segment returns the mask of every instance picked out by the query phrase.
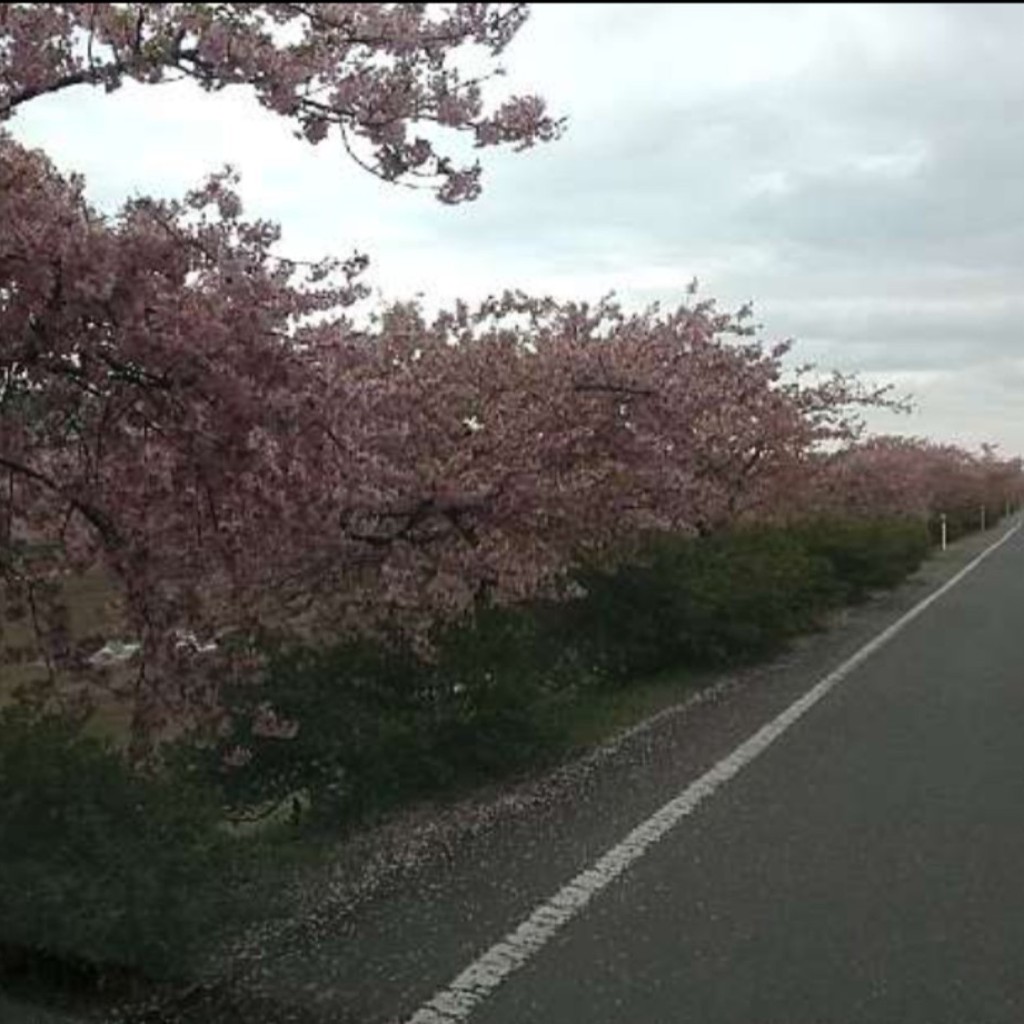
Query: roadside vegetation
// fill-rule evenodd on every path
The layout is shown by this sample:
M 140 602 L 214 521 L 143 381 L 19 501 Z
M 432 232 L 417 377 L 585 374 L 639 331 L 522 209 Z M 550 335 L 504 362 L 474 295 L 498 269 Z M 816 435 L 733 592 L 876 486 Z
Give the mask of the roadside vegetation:
M 227 936 L 274 910 L 274 873 L 319 854 L 324 836 L 345 836 L 418 801 L 451 799 L 481 784 L 540 770 L 681 699 L 719 669 L 768 657 L 842 607 L 906 579 L 937 543 L 995 523 L 1024 498 L 1021 461 L 917 439 L 867 436 L 864 411 L 906 408 L 888 389 L 789 365 L 790 345 L 763 341 L 747 308 L 725 313 L 690 285 L 676 308 L 630 311 L 611 299 L 570 302 L 512 292 L 428 315 L 414 302 L 371 308 L 363 256 L 307 264 L 281 256 L 277 226 L 245 217 L 232 172 L 215 175 L 181 199 L 137 197 L 109 216 L 91 206 L 83 183 L 0 130 L 0 983 L 105 1000 L 157 984 L 188 985 Z M 481 169 L 451 159 L 438 139 L 460 134 L 478 148 L 554 143 L 566 126 L 536 97 L 510 96 L 492 106 L 456 69 L 464 47 L 497 61 L 528 15 L 524 4 L 403 5 L 13 4 L 0 15 L 0 127 L 35 98 L 81 87 L 186 78 L 205 90 L 244 85 L 313 145 L 338 135 L 363 166 L 387 182 L 421 183 L 450 205 L 479 197 Z

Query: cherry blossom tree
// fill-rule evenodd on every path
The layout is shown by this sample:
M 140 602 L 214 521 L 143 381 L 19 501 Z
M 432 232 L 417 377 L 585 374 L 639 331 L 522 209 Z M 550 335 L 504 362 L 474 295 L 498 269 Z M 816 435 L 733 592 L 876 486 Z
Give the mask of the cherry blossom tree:
M 430 318 L 415 304 L 396 304 L 356 321 L 351 307 L 364 298 L 361 257 L 302 265 L 277 256 L 278 226 L 245 217 L 230 171 L 216 175 L 180 200 L 133 199 L 112 217 L 90 207 L 82 183 L 0 131 L 0 563 L 11 606 L 30 616 L 53 679 L 106 688 L 131 705 L 134 749 L 141 755 L 167 724 L 214 712 L 223 680 L 259 671 L 259 633 L 282 630 L 313 643 L 393 626 L 415 637 L 480 605 L 556 593 L 577 558 L 611 553 L 650 529 L 708 534 L 738 522 L 791 518 L 822 495 L 843 509 L 925 509 L 950 464 L 971 487 L 1004 487 L 1002 464 L 967 466 L 912 443 L 861 445 L 860 407 L 894 404 L 891 395 L 840 375 L 820 379 L 787 371 L 788 344 L 766 345 L 753 331 L 748 308 L 727 314 L 691 291 L 677 308 L 628 313 L 610 298 L 591 306 L 508 292 L 472 308 L 462 302 Z M 446 203 L 472 199 L 479 193 L 479 166 L 457 165 L 439 150 L 438 126 L 467 135 L 476 146 L 528 147 L 561 131 L 537 98 L 514 98 L 487 108 L 484 81 L 462 78 L 455 58 L 464 46 L 497 57 L 525 22 L 524 5 L 327 4 L 14 4 L 0 10 L 0 120 L 34 98 L 82 84 L 106 87 L 187 76 L 208 90 L 244 84 L 314 144 L 335 131 L 355 158 L 387 181 L 427 184 Z M 59 586 L 66 573 L 97 566 L 117 582 L 125 631 L 142 646 L 131 675 L 110 671 L 87 657 L 96 644 L 72 637 Z M 50 542 L 52 562 L 28 560 L 25 540 Z M 822 447 L 840 445 L 844 453 L 826 460 Z
M 0 150 L 0 222 L 10 226 L 0 264 L 4 284 L 2 421 L 6 524 L 58 542 L 70 565 L 82 569 L 98 560 L 123 584 L 128 625 L 144 646 L 138 672 L 128 684 L 140 743 L 168 720 L 216 703 L 215 679 L 250 668 L 246 650 L 224 642 L 201 658 L 179 643 L 184 629 L 202 646 L 269 627 L 295 629 L 313 641 L 396 622 L 414 631 L 486 600 L 517 600 L 556 586 L 572 560 L 653 528 L 709 532 L 745 515 L 764 515 L 792 490 L 814 445 L 855 435 L 854 406 L 883 400 L 838 377 L 813 386 L 784 378 L 785 345 L 767 348 L 752 336 L 746 313 L 722 314 L 709 301 L 629 315 L 609 300 L 592 307 L 508 293 L 473 310 L 462 304 L 429 320 L 412 304 L 384 309 L 368 327 L 357 328 L 346 312 L 359 295 L 359 260 L 300 268 L 270 255 L 277 228 L 245 219 L 229 178 L 218 176 L 180 202 L 133 200 L 113 219 L 91 210 L 78 182 L 63 180 L 42 156 L 7 142 Z M 65 620 L 53 609 L 42 632 L 56 668 L 84 671 L 81 648 L 69 642 Z
M 1018 505 L 1024 492 L 1024 473 L 1020 458 L 999 459 L 994 447 L 986 445 L 977 454 L 954 445 L 940 444 L 920 438 L 880 436 L 849 446 L 823 460 L 814 490 L 815 507 L 828 512 L 863 517 L 907 516 L 926 519 L 942 514 L 964 517 L 980 525 L 980 508 L 986 507 L 991 522 L 1010 505 Z
M 99 4 L 13 3 L 0 8 L 0 122 L 35 98 L 86 84 L 114 92 L 129 78 L 148 85 L 187 77 L 209 92 L 235 85 L 252 87 L 261 106 L 293 121 L 298 135 L 316 145 L 335 133 L 353 158 L 385 181 L 429 186 L 447 204 L 474 199 L 480 194 L 480 162 L 460 164 L 437 147 L 439 133 L 466 134 L 475 149 L 503 145 L 522 150 L 559 136 L 564 123 L 547 114 L 543 100 L 535 96 L 511 96 L 496 105 L 487 103 L 487 86 L 502 70 L 494 63 L 528 20 L 528 4 L 398 4 L 128 3 Z M 459 68 L 461 54 L 482 51 L 487 70 L 470 78 Z
M 230 175 L 215 176 L 180 202 L 134 199 L 114 218 L 101 217 L 85 200 L 81 180 L 62 178 L 41 153 L 29 152 L 0 131 L 0 467 L 6 479 L 0 506 L 3 564 L 15 613 L 30 605 L 51 668 L 81 669 L 83 650 L 68 641 L 67 612 L 58 599 L 60 572 L 101 561 L 120 581 L 128 597 L 126 614 L 146 653 L 133 688 L 140 719 L 158 720 L 153 694 L 174 690 L 168 680 L 185 675 L 175 628 L 197 622 L 211 629 L 226 598 L 245 590 L 239 555 L 273 536 L 245 531 L 262 519 L 275 522 L 301 498 L 302 466 L 274 464 L 308 428 L 316 399 L 306 340 L 311 315 L 318 321 L 318 340 L 331 328 L 344 337 L 344 309 L 362 293 L 356 279 L 365 261 L 357 257 L 302 267 L 270 255 L 279 231 L 264 221 L 244 221 Z M 501 73 L 495 61 L 524 24 L 528 11 L 522 4 L 11 4 L 0 10 L 0 121 L 12 118 L 30 100 L 80 85 L 115 90 L 127 79 L 149 84 L 187 77 L 207 90 L 248 85 L 262 105 L 290 119 L 301 136 L 316 145 L 335 132 L 352 158 L 386 181 L 427 186 L 448 204 L 475 198 L 480 192 L 480 163 L 459 163 L 441 148 L 445 136 L 462 134 L 477 148 L 505 145 L 519 150 L 557 137 L 562 127 L 537 97 L 512 96 L 496 104 L 487 102 L 488 81 Z M 58 566 L 28 565 L 14 540 L 17 535 L 57 542 Z M 467 78 L 460 67 L 463 51 L 484 55 L 485 73 Z
M 561 573 L 582 551 L 592 555 L 650 528 L 706 533 L 746 516 L 766 515 L 803 472 L 803 464 L 814 445 L 857 434 L 856 407 L 888 400 L 838 376 L 812 386 L 783 380 L 786 345 L 768 348 L 751 337 L 746 311 L 723 315 L 708 301 L 630 314 L 609 299 L 593 307 L 509 293 L 472 310 L 462 305 L 427 322 L 415 305 L 389 308 L 369 333 L 350 332 L 342 343 L 332 329 L 314 359 L 320 379 L 322 423 L 302 436 L 287 463 L 311 468 L 319 500 L 304 503 L 287 563 L 306 568 L 290 577 L 300 593 L 323 572 L 329 582 L 316 588 L 364 605 L 372 599 L 333 576 L 349 564 L 376 566 L 369 578 L 382 608 L 456 615 L 485 595 L 498 600 L 517 600 L 558 582 Z

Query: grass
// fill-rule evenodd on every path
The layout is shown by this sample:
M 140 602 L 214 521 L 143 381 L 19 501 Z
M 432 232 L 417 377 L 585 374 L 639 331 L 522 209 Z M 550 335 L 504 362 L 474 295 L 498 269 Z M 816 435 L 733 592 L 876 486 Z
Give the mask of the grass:
M 595 691 L 588 694 L 586 701 L 575 702 L 559 710 L 566 737 L 566 754 L 574 755 L 600 745 L 658 712 L 679 704 L 708 684 L 709 677 L 682 669 L 673 669 L 626 687 Z

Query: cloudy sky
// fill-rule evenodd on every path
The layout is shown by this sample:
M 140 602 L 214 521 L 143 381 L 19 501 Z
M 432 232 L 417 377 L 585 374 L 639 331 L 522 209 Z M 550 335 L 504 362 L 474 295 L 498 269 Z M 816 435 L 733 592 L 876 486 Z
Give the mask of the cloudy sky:
M 21 140 L 45 147 L 62 168 L 83 171 L 93 200 L 110 208 L 135 191 L 175 196 L 227 161 L 241 169 L 248 212 L 282 222 L 288 254 L 305 257 L 363 251 L 372 255 L 371 283 L 385 295 L 480 296 L 512 285 L 566 297 L 595 298 L 614 289 L 628 304 L 678 300 L 692 276 L 726 307 L 752 299 L 767 338 L 795 337 L 797 358 L 893 382 L 917 401 L 913 417 L 878 417 L 873 427 L 973 445 L 991 439 L 1007 454 L 1024 454 L 1024 33 L 1024 5 L 579 5 L 540 4 L 504 59 L 510 89 L 540 92 L 570 123 L 564 139 L 528 154 L 489 154 L 483 198 L 458 209 L 378 182 L 348 162 L 336 140 L 313 148 L 291 137 L 289 126 L 234 90 L 209 97 L 188 84 L 125 88 L 111 97 L 89 89 L 34 102 L 9 126 Z

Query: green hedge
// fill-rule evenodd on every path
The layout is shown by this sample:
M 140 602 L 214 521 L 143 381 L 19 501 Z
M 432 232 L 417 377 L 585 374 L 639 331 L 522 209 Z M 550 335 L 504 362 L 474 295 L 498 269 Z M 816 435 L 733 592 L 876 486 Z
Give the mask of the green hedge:
M 30 965 L 35 954 L 80 967 L 84 973 L 119 968 L 159 977 L 186 969 L 201 940 L 220 917 L 218 875 L 222 853 L 215 829 L 216 807 L 178 779 L 150 779 L 130 771 L 118 753 L 97 740 L 80 735 L 77 723 L 57 716 L 36 717 L 16 706 L 0 712 L 0 945 L 7 959 L 20 958 Z
M 928 553 L 930 543 L 927 525 L 918 520 L 819 520 L 805 523 L 793 528 L 794 537 L 808 553 L 827 562 L 840 601 L 859 601 L 873 590 L 892 587 L 918 568 Z
M 838 521 L 815 520 L 788 527 L 755 527 L 695 539 L 668 535 L 651 538 L 622 563 L 611 569 L 583 569 L 576 576 L 588 596 L 564 609 L 568 634 L 606 680 L 621 683 L 679 665 L 705 667 L 740 662 L 768 654 L 797 634 L 815 628 L 823 612 L 842 603 L 861 600 L 873 590 L 894 586 L 919 566 L 930 549 L 927 525 L 917 520 Z
M 666 535 L 652 537 L 612 568 L 582 567 L 575 576 L 584 596 L 565 603 L 490 610 L 436 637 L 436 658 L 424 662 L 399 640 L 315 650 L 266 644 L 272 658 L 263 682 L 226 694 L 234 713 L 231 729 L 199 754 L 204 775 L 217 786 L 227 807 L 240 814 L 271 806 L 301 790 L 311 801 L 312 819 L 338 825 L 398 803 L 535 765 L 562 749 L 573 707 L 599 687 L 622 686 L 668 669 L 725 665 L 765 656 L 795 635 L 814 628 L 825 610 L 895 583 L 915 569 L 928 550 L 927 528 L 916 522 L 817 522 L 792 527 L 744 529 L 698 539 Z M 264 701 L 301 726 L 291 741 L 252 734 L 253 711 Z M 228 768 L 224 759 L 239 747 L 254 754 L 247 764 Z
M 323 651 L 268 643 L 270 662 L 262 685 L 244 685 L 225 695 L 234 712 L 230 728 L 199 755 L 204 774 L 220 789 L 228 806 L 236 811 L 269 806 L 301 790 L 311 802 L 312 820 L 337 825 L 414 797 L 491 778 L 534 764 L 557 749 L 561 736 L 552 711 L 574 694 L 584 677 L 567 649 L 558 647 L 535 609 L 488 609 L 468 625 L 452 628 L 435 638 L 435 657 L 424 661 L 401 639 L 375 644 L 343 644 Z M 266 701 L 285 719 L 302 723 L 295 739 L 279 739 L 253 734 L 253 710 Z M 224 760 L 238 747 L 253 752 L 249 764 L 226 768 Z
M 765 654 L 795 634 L 814 626 L 816 613 L 831 603 L 834 586 L 827 562 L 807 550 L 793 534 L 777 529 L 756 529 L 696 539 L 667 535 L 649 539 L 626 563 L 611 569 L 581 569 L 576 575 L 587 596 L 564 609 L 569 634 L 605 679 L 621 683 L 679 665 L 706 666 L 740 661 Z

